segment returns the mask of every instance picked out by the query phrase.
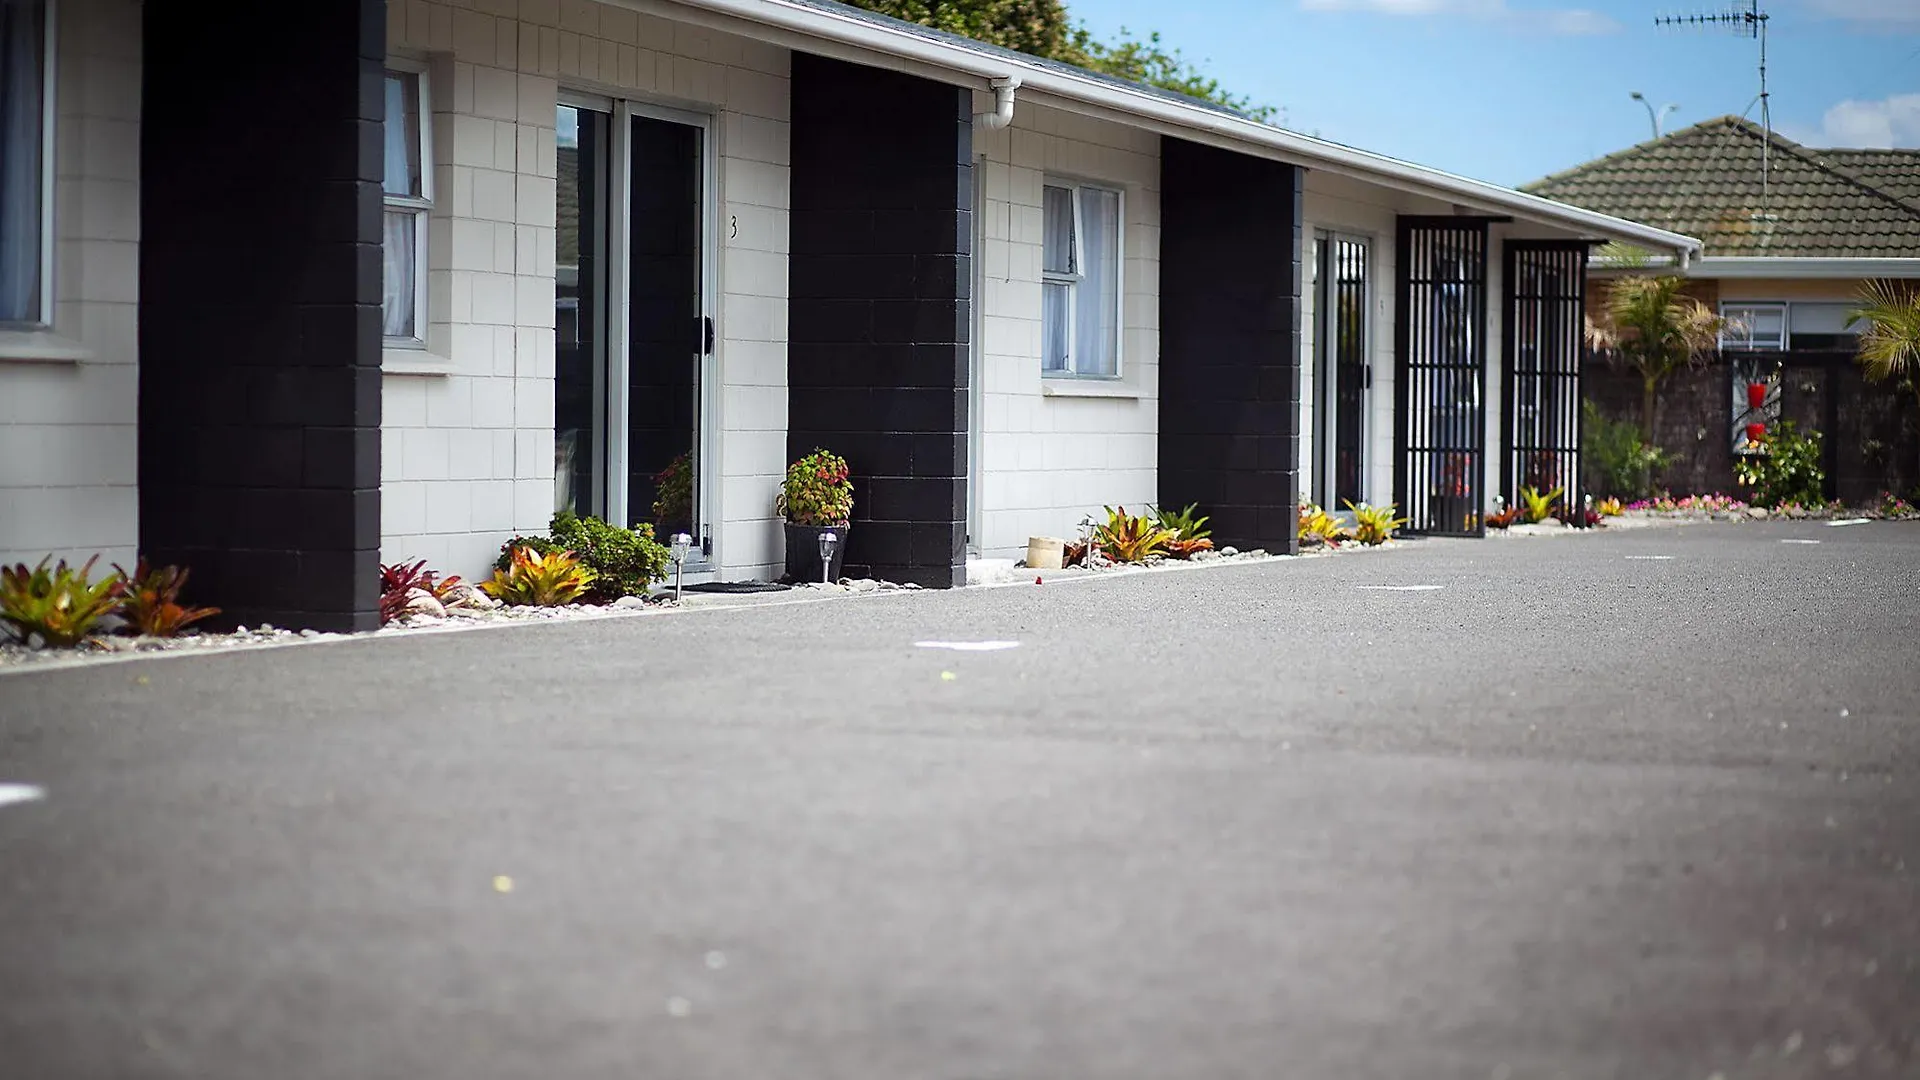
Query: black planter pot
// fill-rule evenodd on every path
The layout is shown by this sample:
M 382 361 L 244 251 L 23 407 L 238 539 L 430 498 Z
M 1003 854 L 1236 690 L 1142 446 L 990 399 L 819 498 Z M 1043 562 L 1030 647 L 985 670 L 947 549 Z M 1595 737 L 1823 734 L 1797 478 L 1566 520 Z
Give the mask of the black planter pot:
M 834 547 L 830 565 L 827 569 L 826 580 L 837 581 L 841 578 L 850 525 L 831 527 L 817 527 L 788 523 L 784 525 L 786 546 L 785 561 L 787 575 L 796 585 L 823 581 L 819 542 L 821 534 L 832 531 L 840 540 Z

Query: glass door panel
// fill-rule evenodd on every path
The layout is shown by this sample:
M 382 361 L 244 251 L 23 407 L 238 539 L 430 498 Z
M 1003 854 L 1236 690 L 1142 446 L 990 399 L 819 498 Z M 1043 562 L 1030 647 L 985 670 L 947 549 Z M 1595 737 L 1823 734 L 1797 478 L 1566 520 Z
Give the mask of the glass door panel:
M 602 517 L 607 511 L 606 461 L 608 341 L 606 312 L 611 117 L 605 113 L 561 104 L 557 116 L 555 379 L 555 509 Z
M 706 309 L 705 128 L 644 115 L 631 119 L 628 248 L 627 448 L 627 524 L 651 523 L 662 540 L 678 532 L 690 533 L 704 550 L 709 538 L 702 528 L 702 466 L 703 376 L 707 356 L 713 348 L 713 326 Z

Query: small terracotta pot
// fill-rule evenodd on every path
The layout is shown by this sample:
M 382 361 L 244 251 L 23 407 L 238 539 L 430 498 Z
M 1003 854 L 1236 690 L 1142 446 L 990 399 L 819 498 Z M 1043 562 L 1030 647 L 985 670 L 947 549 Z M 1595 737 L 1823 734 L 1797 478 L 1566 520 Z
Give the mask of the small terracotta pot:
M 1759 409 L 1764 405 L 1768 390 L 1768 385 L 1762 381 L 1747 384 L 1747 398 L 1750 409 Z

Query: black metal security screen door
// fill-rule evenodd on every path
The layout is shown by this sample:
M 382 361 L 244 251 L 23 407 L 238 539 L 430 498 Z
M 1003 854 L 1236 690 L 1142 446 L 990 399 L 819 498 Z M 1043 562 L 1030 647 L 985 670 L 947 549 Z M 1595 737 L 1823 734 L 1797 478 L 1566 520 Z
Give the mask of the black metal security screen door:
M 1580 364 L 1583 352 L 1587 247 L 1581 243 L 1513 243 L 1508 244 L 1505 268 L 1507 307 L 1504 338 L 1502 483 L 1508 502 L 1517 504 L 1521 487 L 1531 487 L 1543 493 L 1562 488 L 1562 509 L 1580 506 Z
M 1398 315 L 1396 331 L 1396 501 L 1411 533 L 1478 536 L 1483 534 L 1485 412 L 1487 222 L 1467 219 L 1403 217 L 1398 228 Z
M 1364 237 L 1324 232 L 1316 240 L 1316 379 L 1314 496 L 1328 511 L 1336 511 L 1349 502 L 1365 501 L 1365 422 L 1367 394 L 1371 381 L 1366 330 L 1369 245 Z

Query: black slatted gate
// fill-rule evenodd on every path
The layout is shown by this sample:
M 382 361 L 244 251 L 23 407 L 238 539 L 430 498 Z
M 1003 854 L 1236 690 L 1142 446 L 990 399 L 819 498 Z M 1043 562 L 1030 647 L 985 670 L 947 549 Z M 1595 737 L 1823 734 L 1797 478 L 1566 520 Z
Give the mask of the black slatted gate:
M 1411 533 L 1483 536 L 1485 416 L 1487 221 L 1474 219 L 1402 217 L 1399 222 L 1397 252 L 1398 317 L 1396 331 L 1396 501 Z
M 1543 493 L 1562 488 L 1562 510 L 1580 508 L 1580 363 L 1583 356 L 1587 246 L 1579 242 L 1514 242 L 1507 244 L 1505 267 L 1506 306 L 1502 392 L 1502 486 L 1509 503 L 1517 505 L 1521 487 L 1531 487 Z M 1582 524 L 1577 514 L 1565 520 Z

